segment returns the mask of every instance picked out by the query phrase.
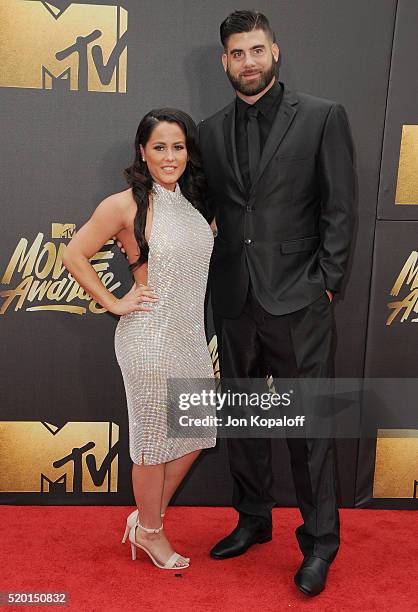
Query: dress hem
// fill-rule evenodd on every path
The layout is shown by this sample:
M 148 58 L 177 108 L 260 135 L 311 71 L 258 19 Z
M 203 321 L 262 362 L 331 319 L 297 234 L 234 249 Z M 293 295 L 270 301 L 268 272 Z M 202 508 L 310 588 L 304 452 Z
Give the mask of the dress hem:
M 131 460 L 134 464 L 139 465 L 158 465 L 172 461 L 180 458 L 197 450 L 202 450 L 215 447 L 216 445 L 216 438 L 213 444 L 202 446 L 197 446 L 193 448 L 187 452 L 183 452 L 163 461 L 158 461 L 148 462 L 144 461 L 143 463 L 139 463 L 133 459 L 132 455 L 130 455 Z M 145 454 L 150 454 L 140 450 L 139 455 L 145 459 Z

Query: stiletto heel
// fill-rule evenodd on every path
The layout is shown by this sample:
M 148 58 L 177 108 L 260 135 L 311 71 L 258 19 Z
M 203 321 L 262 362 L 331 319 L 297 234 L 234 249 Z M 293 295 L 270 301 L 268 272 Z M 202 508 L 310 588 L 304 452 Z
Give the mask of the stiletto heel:
M 174 552 L 163 565 L 157 561 L 151 552 L 142 544 L 138 544 L 135 538 L 136 528 L 138 527 L 147 533 L 154 533 L 156 534 L 161 532 L 163 528 L 163 524 L 157 529 L 153 529 L 147 528 L 141 525 L 138 519 L 129 532 L 129 539 L 131 543 L 132 555 L 132 559 L 136 560 L 136 548 L 142 549 L 150 558 L 154 565 L 161 569 L 176 570 L 178 571 L 189 567 L 189 560 Z M 175 565 L 179 560 L 186 561 L 186 565 L 177 566 Z
M 124 537 L 123 535 L 122 543 L 125 543 L 128 537 L 130 528 L 128 524 L 127 523 L 125 530 Z
M 128 537 L 130 529 L 135 525 L 136 521 L 138 518 L 138 509 L 137 509 L 132 512 L 131 512 L 127 518 L 125 531 L 122 540 L 123 545 L 126 541 Z M 161 518 L 165 517 L 165 513 L 161 513 Z

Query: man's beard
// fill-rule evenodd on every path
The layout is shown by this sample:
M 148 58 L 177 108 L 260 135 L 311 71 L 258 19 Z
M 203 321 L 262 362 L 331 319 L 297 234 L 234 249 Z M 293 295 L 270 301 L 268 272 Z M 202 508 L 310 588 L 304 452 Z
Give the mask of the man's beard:
M 268 86 L 275 75 L 277 63 L 273 56 L 270 68 L 261 72 L 258 78 L 252 82 L 248 82 L 244 81 L 243 77 L 236 77 L 230 73 L 229 68 L 227 68 L 226 73 L 234 89 L 240 93 L 247 96 L 253 96 L 257 95 L 261 92 Z

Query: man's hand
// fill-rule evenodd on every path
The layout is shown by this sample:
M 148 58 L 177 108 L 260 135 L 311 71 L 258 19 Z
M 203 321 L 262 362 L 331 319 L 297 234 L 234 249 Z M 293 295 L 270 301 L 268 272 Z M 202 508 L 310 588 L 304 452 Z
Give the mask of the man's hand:
M 330 302 L 332 302 L 333 298 L 333 293 L 331 291 L 327 290 L 326 289 L 326 293 L 328 297 Z
M 119 240 L 117 240 L 116 236 L 113 236 L 112 238 L 116 243 L 121 252 L 127 257 L 126 252 L 122 244 Z

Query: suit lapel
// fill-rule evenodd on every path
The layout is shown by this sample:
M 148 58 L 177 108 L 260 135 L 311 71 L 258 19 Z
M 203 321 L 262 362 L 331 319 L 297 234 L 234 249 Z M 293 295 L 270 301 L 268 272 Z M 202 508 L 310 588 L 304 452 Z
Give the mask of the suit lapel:
M 257 172 L 249 193 L 253 192 L 258 181 L 272 157 L 280 145 L 292 122 L 297 112 L 298 98 L 294 92 L 289 91 L 285 88 L 283 92 L 283 97 L 280 106 L 270 132 L 264 147 Z
M 223 124 L 225 148 L 227 154 L 228 160 L 235 175 L 235 177 L 240 188 L 244 192 L 245 190 L 243 181 L 238 162 L 236 147 L 235 118 L 236 106 L 234 101 L 229 107 L 225 115 Z

